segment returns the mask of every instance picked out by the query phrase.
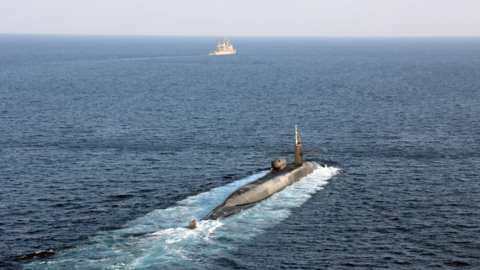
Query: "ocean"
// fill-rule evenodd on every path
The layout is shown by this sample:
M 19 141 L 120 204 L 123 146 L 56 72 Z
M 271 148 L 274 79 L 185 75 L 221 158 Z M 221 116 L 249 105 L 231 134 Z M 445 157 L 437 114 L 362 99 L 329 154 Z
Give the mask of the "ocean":
M 208 56 L 222 37 L 146 37 L 124 36 L 12 35 L 2 34 L 0 43 L 0 268 L 9 269 L 417 269 L 425 268 L 474 269 L 480 268 L 480 38 L 333 38 L 229 37 L 238 54 L 227 56 Z M 237 188 L 266 173 L 272 160 L 284 157 L 292 163 L 296 124 L 300 127 L 304 150 L 317 152 L 304 158 L 328 165 L 253 207 L 229 218 L 213 221 L 201 221 L 195 230 L 188 230 L 188 222 L 201 217 Z

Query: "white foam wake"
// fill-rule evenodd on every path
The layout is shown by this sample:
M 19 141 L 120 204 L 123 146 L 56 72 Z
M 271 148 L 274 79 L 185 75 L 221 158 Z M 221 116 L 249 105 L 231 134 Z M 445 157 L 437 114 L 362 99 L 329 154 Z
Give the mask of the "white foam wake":
M 219 204 L 233 191 L 245 184 L 263 176 L 266 172 L 259 173 L 224 186 L 188 198 L 179 202 L 174 207 L 154 211 L 125 225 L 123 229 L 111 231 L 90 239 L 87 243 L 78 247 L 64 251 L 56 255 L 46 262 L 37 262 L 25 265 L 26 269 L 34 268 L 51 269 L 142 269 L 147 268 L 154 269 L 177 268 L 208 268 L 211 261 L 219 255 L 226 256 L 228 252 L 247 240 L 259 234 L 265 229 L 278 223 L 289 216 L 291 208 L 298 207 L 308 200 L 313 194 L 322 189 L 329 179 L 338 173 L 338 168 L 319 168 L 306 177 L 251 208 L 243 211 L 233 216 L 220 220 L 199 221 L 195 230 L 188 230 L 188 222 L 194 219 L 198 219 Z

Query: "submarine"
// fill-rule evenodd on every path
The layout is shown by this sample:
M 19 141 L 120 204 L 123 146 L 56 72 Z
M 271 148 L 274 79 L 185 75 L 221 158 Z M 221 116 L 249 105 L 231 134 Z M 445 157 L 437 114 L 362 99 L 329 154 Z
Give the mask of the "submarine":
M 251 182 L 239 188 L 232 193 L 219 205 L 203 216 L 200 220 L 214 220 L 228 217 L 255 205 L 295 182 L 310 174 L 317 168 L 327 166 L 314 162 L 303 162 L 303 154 L 316 154 L 312 152 L 303 152 L 302 142 L 299 130 L 297 132 L 297 126 L 295 126 L 295 145 L 294 152 L 295 158 L 294 163 L 287 164 L 286 159 L 277 159 L 271 163 L 272 169 L 266 175 Z M 190 230 L 196 228 L 196 219 L 189 223 Z

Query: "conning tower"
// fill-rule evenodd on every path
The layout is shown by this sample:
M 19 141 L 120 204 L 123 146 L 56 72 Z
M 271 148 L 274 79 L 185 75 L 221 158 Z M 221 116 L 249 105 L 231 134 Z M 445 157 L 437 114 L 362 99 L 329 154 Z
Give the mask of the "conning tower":
M 303 163 L 303 152 L 301 138 L 300 132 L 297 128 L 297 125 L 295 125 L 295 142 L 296 140 L 294 151 L 295 160 L 294 164 L 298 166 L 301 166 Z

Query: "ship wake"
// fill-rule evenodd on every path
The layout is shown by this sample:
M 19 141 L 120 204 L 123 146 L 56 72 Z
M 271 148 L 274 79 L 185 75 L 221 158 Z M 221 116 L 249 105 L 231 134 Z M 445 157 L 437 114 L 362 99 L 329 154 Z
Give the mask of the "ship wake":
M 178 202 L 174 207 L 154 211 L 125 225 L 122 229 L 105 232 L 88 240 L 85 244 L 56 254 L 50 258 L 25 265 L 25 269 L 97 269 L 101 268 L 114 269 L 162 269 L 166 268 L 193 269 L 215 268 L 214 259 L 219 256 L 228 257 L 230 252 L 241 244 L 245 242 L 285 219 L 290 215 L 291 209 L 300 206 L 325 185 L 340 171 L 332 167 L 325 168 L 321 167 L 311 174 L 251 208 L 231 217 L 219 220 L 210 220 L 198 221 L 196 230 L 189 230 L 187 226 L 189 220 L 198 219 L 219 204 L 236 189 L 266 174 L 266 171 L 205 192 Z

